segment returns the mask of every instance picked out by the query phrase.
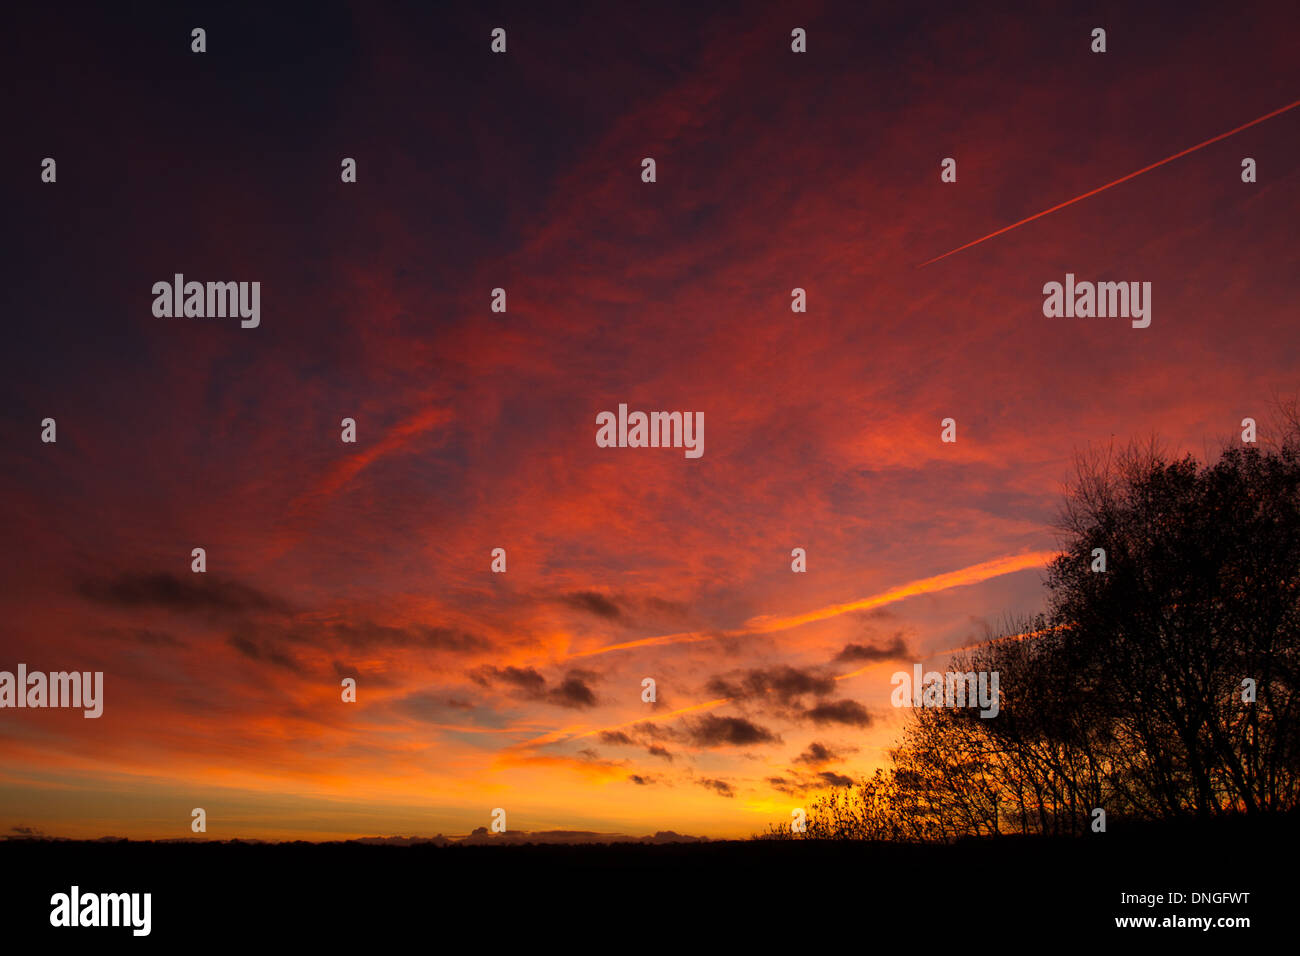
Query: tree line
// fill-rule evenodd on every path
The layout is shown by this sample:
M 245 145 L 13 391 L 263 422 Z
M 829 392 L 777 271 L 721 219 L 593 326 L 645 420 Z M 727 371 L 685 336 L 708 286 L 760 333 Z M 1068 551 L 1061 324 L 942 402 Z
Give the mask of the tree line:
M 954 656 L 949 671 L 998 671 L 1002 697 L 997 717 L 983 720 L 975 708 L 912 708 L 887 766 L 853 787 L 830 791 L 811 802 L 803 834 L 786 824 L 772 827 L 766 837 L 929 841 L 1002 834 L 1083 834 L 1098 807 L 1111 819 L 1174 820 L 1295 811 L 1300 793 L 1300 736 L 1297 725 L 1300 648 L 1300 434 L 1294 405 L 1284 408 L 1285 438 L 1263 448 L 1251 443 L 1226 447 L 1211 463 L 1164 453 L 1155 442 L 1080 456 L 1058 523 L 1062 553 L 1048 566 L 1046 610 L 1030 619 L 1008 621 L 983 644 Z

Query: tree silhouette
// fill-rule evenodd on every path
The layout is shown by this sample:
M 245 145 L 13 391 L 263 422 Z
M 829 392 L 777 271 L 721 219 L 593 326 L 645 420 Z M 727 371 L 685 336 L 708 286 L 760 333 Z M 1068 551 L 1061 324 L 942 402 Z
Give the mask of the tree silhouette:
M 852 791 L 840 791 L 812 802 L 806 838 L 934 840 L 1009 832 L 1062 834 L 1087 832 L 1092 808 L 1104 807 L 1109 818 L 1168 820 L 1294 810 L 1300 790 L 1300 733 L 1297 728 L 1300 647 L 1300 423 L 1282 416 L 1289 427 L 1272 446 L 1227 446 L 1211 464 L 1166 455 L 1153 443 L 1079 458 L 1060 518 L 1061 554 L 1048 566 L 1046 612 L 1030 620 L 1010 621 L 985 643 L 952 659 L 950 671 L 998 671 L 1002 696 L 998 716 L 983 719 L 975 708 L 917 708 L 910 712 L 900 742 L 890 753 L 892 765 Z M 1094 570 L 1094 548 L 1105 550 L 1106 570 Z M 1254 701 L 1243 699 L 1248 679 L 1254 683 Z

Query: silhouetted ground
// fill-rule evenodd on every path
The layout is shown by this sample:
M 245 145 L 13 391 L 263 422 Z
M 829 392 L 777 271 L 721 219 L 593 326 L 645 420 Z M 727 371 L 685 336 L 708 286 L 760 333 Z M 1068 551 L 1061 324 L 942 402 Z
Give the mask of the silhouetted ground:
M 369 951 L 387 943 L 456 950 L 507 943 L 582 952 L 627 945 L 637 951 L 752 946 L 765 953 L 789 938 L 811 948 L 850 946 L 854 952 L 908 939 L 934 951 L 988 952 L 1002 943 L 1049 945 L 1099 936 L 1123 946 L 1192 948 L 1254 946 L 1292 927 L 1297 821 L 1293 818 L 1254 824 L 1239 822 L 1134 828 L 1112 820 L 1109 832 L 1080 839 L 1006 838 L 938 846 L 764 841 L 666 845 L 496 846 L 83 842 L 12 840 L 0 844 L 0 920 L 6 947 L 35 935 L 63 946 L 172 946 L 192 940 L 227 943 L 282 942 L 364 940 Z M 142 939 L 121 928 L 52 928 L 50 896 L 75 884 L 84 892 L 152 892 L 152 934 Z M 1115 928 L 1115 916 L 1248 916 L 1251 929 Z M 1185 892 L 1189 901 L 1179 905 L 1122 905 L 1120 893 L 1162 893 Z M 1250 892 L 1249 902 L 1191 904 L 1193 892 Z

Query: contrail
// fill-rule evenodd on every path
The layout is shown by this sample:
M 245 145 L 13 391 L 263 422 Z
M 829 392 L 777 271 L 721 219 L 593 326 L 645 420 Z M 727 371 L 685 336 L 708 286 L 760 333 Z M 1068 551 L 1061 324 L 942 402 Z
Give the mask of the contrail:
M 928 265 L 993 238 L 1032 221 L 1040 218 L 1134 178 L 1142 174 L 1281 114 L 1300 106 L 1300 99 L 1233 129 L 1218 135 L 1106 184 L 1021 220 L 920 264 L 918 268 Z
M 988 579 L 1048 564 L 1059 553 L 1051 551 L 1039 551 L 997 558 L 954 571 L 911 582 L 872 596 L 783 618 L 764 616 L 752 618 L 744 624 L 748 633 L 769 633 L 788 629 L 852 612 L 871 609 L 900 601 L 913 596 L 943 591 L 952 588 L 980 583 Z
M 717 632 L 681 632 L 607 645 L 568 654 L 564 660 L 602 654 L 614 651 L 668 644 L 701 642 L 723 637 L 736 637 L 777 632 L 857 611 L 866 610 L 904 600 L 911 597 L 979 583 L 992 578 L 1044 565 L 1057 556 L 1057 552 L 1040 551 L 1002 557 L 891 588 L 871 596 L 787 617 L 758 616 L 750 619 L 739 629 Z

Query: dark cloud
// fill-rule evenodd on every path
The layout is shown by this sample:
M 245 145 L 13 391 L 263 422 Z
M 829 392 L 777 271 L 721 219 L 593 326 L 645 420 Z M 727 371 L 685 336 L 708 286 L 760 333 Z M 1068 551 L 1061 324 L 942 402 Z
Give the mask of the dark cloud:
M 643 786 L 652 784 L 654 781 L 653 777 L 637 775 L 629 775 L 628 779 L 637 784 Z
M 869 644 L 847 644 L 834 658 L 834 662 L 869 662 L 910 658 L 911 653 L 903 637 L 903 632 L 898 631 L 889 642 L 876 642 Z
M 642 721 L 634 726 L 633 730 L 648 738 L 663 741 L 676 741 L 681 739 L 680 735 L 670 727 L 662 726 L 654 721 Z
M 767 778 L 768 784 L 776 791 L 792 795 L 798 795 L 804 792 L 804 787 L 799 784 L 784 777 L 776 776 Z
M 260 642 L 240 634 L 233 634 L 228 637 L 227 641 L 230 646 L 251 660 L 270 663 L 291 670 L 297 671 L 301 669 L 299 663 L 291 657 L 273 647 L 267 642 Z
M 824 771 L 817 773 L 810 773 L 792 770 L 788 776 L 773 776 L 766 779 L 773 790 L 794 796 L 801 796 L 824 789 L 828 786 L 837 787 L 850 787 L 855 783 L 851 777 L 830 771 Z
M 778 793 L 787 793 L 791 796 L 801 796 L 809 790 L 809 784 L 804 780 L 794 780 L 787 777 L 767 777 L 767 784 Z
M 395 627 L 366 622 L 306 626 L 291 620 L 295 609 L 286 600 L 216 574 L 131 573 L 81 582 L 80 593 L 91 601 L 124 609 L 160 608 L 178 613 L 237 618 L 237 629 L 226 642 L 250 660 L 269 662 L 289 669 L 302 670 L 302 665 L 283 647 L 288 644 L 303 645 L 318 649 L 338 644 L 349 650 L 372 650 L 378 647 L 421 648 L 456 653 L 479 651 L 490 645 L 481 637 L 453 627 Z M 114 637 L 153 647 L 184 646 L 182 642 L 169 633 L 141 628 L 111 629 Z M 372 684 L 379 687 L 386 682 L 375 679 Z
M 557 603 L 611 622 L 628 625 L 636 619 L 680 619 L 687 615 L 688 609 L 685 604 L 652 596 L 640 597 L 621 594 L 613 594 L 592 590 L 580 590 L 564 593 L 553 599 Z
M 596 706 L 597 699 L 589 684 L 599 676 L 595 672 L 577 669 L 570 670 L 558 684 L 548 689 L 546 678 L 534 668 L 499 667 L 485 666 L 468 673 L 471 679 L 485 687 L 504 685 L 514 693 L 529 700 L 542 700 L 567 708 L 582 708 Z
M 689 741 L 698 746 L 711 747 L 724 745 L 737 746 L 745 746 L 768 742 L 779 742 L 780 738 L 768 730 L 744 718 L 736 717 L 721 717 L 714 715 L 706 715 L 688 725 Z
M 645 747 L 650 755 L 661 757 L 671 762 L 674 758 L 672 753 L 662 746 L 651 741 L 655 739 L 671 739 L 666 735 L 648 732 L 660 730 L 653 723 L 643 722 L 633 727 L 633 735 L 620 730 L 602 731 L 599 736 L 601 741 L 608 744 L 620 746 L 638 746 Z
M 745 690 L 741 684 L 721 677 L 714 677 L 707 682 L 706 689 L 709 694 L 720 697 L 725 697 L 734 699 L 746 696 Z
M 78 590 L 88 600 L 125 609 L 156 607 L 182 614 L 242 617 L 257 615 L 289 616 L 295 611 L 288 601 L 234 580 L 210 573 L 183 575 L 128 573 L 109 578 L 84 580 Z M 458 653 L 482 650 L 491 645 L 480 636 L 450 626 L 396 627 L 367 622 L 304 626 L 285 619 L 266 625 L 274 629 L 275 640 L 318 647 L 339 644 L 351 649 L 368 650 L 378 647 L 419 648 Z M 154 646 L 175 646 L 182 643 L 167 633 L 142 629 L 115 631 L 115 636 Z M 252 656 L 246 639 L 235 645 Z
M 809 669 L 801 669 L 783 665 L 777 667 L 752 669 L 714 678 L 707 685 L 708 692 L 721 696 L 736 698 L 752 697 L 769 693 L 782 702 L 787 704 L 805 694 L 820 696 L 831 693 L 835 685 L 834 679 Z
M 353 678 L 357 680 L 359 686 L 364 685 L 369 688 L 380 687 L 395 687 L 398 683 L 384 673 L 370 671 L 362 675 L 354 665 L 335 659 L 331 661 L 331 666 L 337 676 L 341 678 Z M 466 704 L 462 705 L 468 710 L 472 705 Z
M 795 758 L 794 762 L 817 766 L 833 760 L 840 759 L 839 755 L 821 743 L 812 742 L 804 752 Z
M 469 673 L 471 679 L 485 687 L 504 684 L 532 698 L 540 697 L 545 693 L 546 679 L 534 668 L 519 668 L 511 666 L 500 668 L 493 666 L 485 666 Z
M 732 785 L 722 780 L 705 778 L 697 781 L 699 785 L 714 791 L 725 797 L 734 797 L 735 793 L 734 789 Z
M 624 610 L 616 600 L 595 591 L 579 591 L 566 594 L 560 596 L 559 601 L 567 606 L 590 613 L 603 619 L 616 621 L 623 620 L 625 616 Z
M 593 676 L 589 671 L 570 671 L 560 683 L 548 692 L 547 699 L 551 702 L 563 707 L 572 708 L 594 707 L 598 700 L 588 683 Z
M 296 623 L 286 625 L 276 621 L 264 625 L 260 620 L 255 627 L 256 633 L 261 639 L 257 648 L 249 648 L 249 634 L 255 628 L 251 623 L 242 624 L 238 633 L 241 639 L 236 645 L 245 653 L 255 657 L 253 651 L 260 650 L 263 658 L 289 660 L 288 651 L 269 651 L 272 646 L 295 645 L 311 649 L 311 658 L 318 658 L 331 650 L 340 655 L 334 659 L 334 667 L 340 676 L 360 677 L 353 665 L 342 663 L 354 654 L 369 654 L 381 649 L 390 650 L 423 649 L 459 654 L 481 649 L 487 646 L 487 642 L 476 636 L 454 628 L 436 627 L 393 627 L 364 621 L 356 624 L 339 623 L 326 626 L 308 626 Z M 380 673 L 368 673 L 366 682 L 372 687 L 395 686 L 395 680 Z
M 192 573 L 185 577 L 164 572 L 151 574 L 129 573 L 110 578 L 86 580 L 79 586 L 80 594 L 93 601 L 122 608 L 159 607 L 180 613 L 201 612 L 224 614 L 259 612 L 283 613 L 290 610 L 287 602 L 239 582 L 209 573 Z
M 817 724 L 827 724 L 836 723 L 862 727 L 869 726 L 874 719 L 865 707 L 856 701 L 845 699 L 821 702 L 815 706 L 804 711 L 802 715 Z
M 353 649 L 368 649 L 376 647 L 415 648 L 419 647 L 456 653 L 464 653 L 488 648 L 489 643 L 480 636 L 459 629 L 444 627 L 428 627 L 400 628 L 366 622 L 355 625 L 347 624 L 336 624 L 325 632 L 339 642 Z M 314 643 L 319 641 L 319 632 L 296 629 L 293 635 L 295 639 Z

